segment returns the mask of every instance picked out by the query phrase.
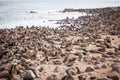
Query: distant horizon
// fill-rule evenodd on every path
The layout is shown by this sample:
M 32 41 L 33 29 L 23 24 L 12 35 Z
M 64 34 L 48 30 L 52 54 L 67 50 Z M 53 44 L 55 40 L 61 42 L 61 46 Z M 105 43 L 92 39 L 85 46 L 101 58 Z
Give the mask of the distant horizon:
M 66 1 L 64 2 L 69 1 L 74 1 L 72 0 L 0 0 L 1 1 L 46 1 L 49 2 L 54 1 L 58 2 L 56 1 L 60 2 L 63 1 L 61 2 Z M 106 0 L 99 0 L 101 1 L 110 2 L 108 1 L 116 2 L 120 2 L 120 0 L 110 0 L 104 1 Z M 87 1 L 85 2 L 97 1 L 95 0 L 84 0 L 84 2 Z M 83 0 L 73 0 L 76 1 L 82 2 L 81 1 L 83 2 Z

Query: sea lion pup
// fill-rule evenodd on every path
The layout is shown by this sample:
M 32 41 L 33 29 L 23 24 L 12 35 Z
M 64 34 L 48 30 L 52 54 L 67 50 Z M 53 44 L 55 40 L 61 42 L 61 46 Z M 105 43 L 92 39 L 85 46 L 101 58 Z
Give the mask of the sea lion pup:
M 66 70 L 66 74 L 68 74 L 64 76 L 61 80 L 74 80 L 73 76 L 72 75 L 69 71 L 70 70 Z

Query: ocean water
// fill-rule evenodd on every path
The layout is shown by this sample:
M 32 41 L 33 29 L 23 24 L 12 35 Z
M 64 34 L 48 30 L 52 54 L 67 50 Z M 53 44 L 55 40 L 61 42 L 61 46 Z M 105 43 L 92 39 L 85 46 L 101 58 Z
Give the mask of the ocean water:
M 54 24 L 57 22 L 54 20 L 58 20 L 65 19 L 67 17 L 73 18 L 71 17 L 77 18 L 79 16 L 87 15 L 84 13 L 71 12 L 67 13 L 60 13 L 59 10 L 62 10 L 66 8 L 96 8 L 107 7 L 120 6 L 120 0 L 88 0 L 0 0 L 0 28 L 14 28 L 16 26 L 33 26 L 31 25 L 39 26 L 43 26 L 56 27 L 60 25 L 58 24 Z M 30 13 L 30 11 L 34 11 L 37 13 Z

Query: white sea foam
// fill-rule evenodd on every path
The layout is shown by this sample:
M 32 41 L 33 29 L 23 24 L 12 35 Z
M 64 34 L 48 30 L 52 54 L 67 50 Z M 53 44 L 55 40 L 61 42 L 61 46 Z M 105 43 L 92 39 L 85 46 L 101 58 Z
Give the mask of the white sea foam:
M 57 11 L 62 10 L 65 8 L 91 8 L 106 7 L 115 6 L 119 6 L 120 2 L 117 0 L 106 0 L 108 1 L 103 0 L 97 1 L 99 0 L 90 0 L 92 1 L 84 0 L 85 1 L 81 0 L 33 0 L 35 1 L 31 0 L 22 1 L 20 0 L 0 0 L 0 28 L 13 28 L 13 27 L 21 25 L 22 26 L 33 26 L 31 25 L 40 26 L 45 26 L 56 27 L 60 25 L 56 24 L 55 25 L 56 21 L 48 21 L 51 20 L 56 20 L 65 19 L 67 17 L 73 18 L 71 17 L 77 18 L 78 16 L 87 15 L 85 14 L 74 12 L 65 13 L 61 13 Z M 34 11 L 37 13 L 30 13 L 30 11 Z

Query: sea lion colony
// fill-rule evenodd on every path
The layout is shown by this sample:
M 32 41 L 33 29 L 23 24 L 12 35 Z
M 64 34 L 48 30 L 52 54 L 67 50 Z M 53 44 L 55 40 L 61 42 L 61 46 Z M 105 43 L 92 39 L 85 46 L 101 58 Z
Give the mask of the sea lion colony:
M 75 22 L 75 24 L 70 26 L 61 26 L 61 29 L 56 28 L 54 29 L 46 27 L 26 27 L 19 26 L 15 28 L 11 29 L 0 29 L 0 80 L 119 80 L 120 78 L 120 16 L 119 11 L 120 13 L 120 7 L 116 7 L 114 8 L 93 9 L 89 10 L 93 13 L 91 14 L 97 13 L 97 15 L 80 17 L 74 21 L 70 19 L 67 20 L 70 22 Z M 84 26 L 81 28 L 77 27 L 73 27 L 77 25 Z M 80 23 L 83 22 L 82 24 Z

